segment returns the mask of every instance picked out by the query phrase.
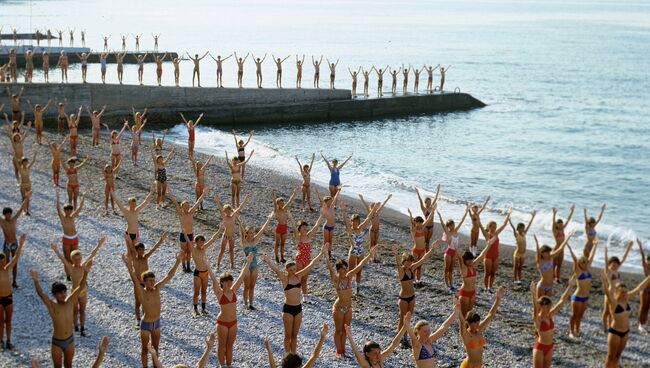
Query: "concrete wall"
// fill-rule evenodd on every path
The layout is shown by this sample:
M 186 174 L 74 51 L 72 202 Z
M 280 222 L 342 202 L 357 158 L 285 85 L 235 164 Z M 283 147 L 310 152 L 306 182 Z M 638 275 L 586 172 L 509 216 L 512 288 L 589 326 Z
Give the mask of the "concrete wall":
M 482 102 L 465 93 L 427 94 L 367 99 L 351 99 L 350 90 L 308 89 L 202 88 L 88 84 L 28 84 L 23 95 L 23 110 L 27 109 L 26 100 L 30 99 L 34 103 L 45 104 L 48 98 L 61 100 L 65 97 L 68 101 L 67 113 L 74 112 L 81 104 L 99 110 L 103 104 L 108 106 L 104 121 L 118 121 L 130 115 L 132 106 L 139 110 L 149 107 L 149 127 L 162 127 L 179 121 L 179 111 L 193 115 L 203 112 L 207 113 L 201 123 L 216 125 L 268 124 L 294 122 L 327 121 L 379 118 L 389 116 L 399 116 L 468 109 L 485 106 Z M 52 106 L 45 115 L 46 122 L 55 120 L 56 110 Z M 9 100 L 5 93 L 0 99 L 0 104 L 6 103 L 8 108 Z M 18 93 L 20 85 L 12 85 L 12 92 Z M 29 111 L 26 119 L 32 118 Z

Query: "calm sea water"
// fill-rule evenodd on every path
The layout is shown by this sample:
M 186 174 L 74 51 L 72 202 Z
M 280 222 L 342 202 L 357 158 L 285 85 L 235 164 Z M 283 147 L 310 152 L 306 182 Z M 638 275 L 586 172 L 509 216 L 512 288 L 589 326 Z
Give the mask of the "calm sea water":
M 274 65 L 269 58 L 296 54 L 339 59 L 337 86 L 349 87 L 347 68 L 434 64 L 453 65 L 448 74 L 448 87 L 465 90 L 489 105 L 476 111 L 392 119 L 256 128 L 256 162 L 298 176 L 293 157 L 296 153 L 304 161 L 314 152 L 341 159 L 354 151 L 354 158 L 341 174 L 346 192 L 377 198 L 394 192 L 393 206 L 401 210 L 417 207 L 413 189 L 417 186 L 431 192 L 439 182 L 442 186 L 442 213 L 458 220 L 465 200 L 480 201 L 486 194 L 493 197 L 483 220 L 500 219 L 505 208 L 514 207 L 516 222 L 534 208 L 540 213 L 532 231 L 550 241 L 550 209 L 555 206 L 565 217 L 571 202 L 578 206 L 571 227 L 579 231 L 573 247 L 582 247 L 583 206 L 595 216 L 602 202 L 609 206 L 598 229 L 602 238 L 612 237 L 612 253 L 621 253 L 621 242 L 639 236 L 646 244 L 650 238 L 649 194 L 650 180 L 650 128 L 647 123 L 650 100 L 650 3 L 638 1 L 351 1 L 257 1 L 217 2 L 209 1 L 107 2 L 89 1 L 34 1 L 31 10 L 33 28 L 74 28 L 87 30 L 87 44 L 100 49 L 102 34 L 111 34 L 111 48 L 119 49 L 119 33 L 143 33 L 143 46 L 152 47 L 151 33 L 161 33 L 161 49 L 201 53 L 209 49 L 215 54 L 228 55 L 234 50 L 241 54 L 269 55 L 265 64 L 266 88 L 274 87 Z M 0 2 L 0 25 L 28 30 L 30 18 L 29 1 Z M 198 139 L 199 148 L 220 153 L 225 147 L 233 151 L 231 136 L 225 131 L 202 129 Z M 205 86 L 215 85 L 214 64 L 208 57 L 202 64 Z M 226 61 L 224 83 L 231 86 L 236 82 L 233 59 Z M 294 58 L 285 61 L 285 87 L 294 83 Z M 324 163 L 318 162 L 313 176 L 320 182 L 328 180 Z M 632 250 L 626 269 L 640 270 L 638 251 Z M 190 84 L 191 66 L 186 63 L 181 73 L 183 84 Z M 245 84 L 254 86 L 254 66 L 248 63 Z M 154 66 L 146 65 L 147 83 L 154 84 Z M 97 64 L 89 69 L 92 81 L 100 78 Z M 126 68 L 128 81 L 135 81 L 135 68 Z M 179 127 L 172 132 L 182 142 L 186 133 Z M 303 84 L 311 85 L 309 62 Z M 167 66 L 165 83 L 171 83 L 171 65 Z M 114 69 L 109 67 L 109 81 L 115 80 Z

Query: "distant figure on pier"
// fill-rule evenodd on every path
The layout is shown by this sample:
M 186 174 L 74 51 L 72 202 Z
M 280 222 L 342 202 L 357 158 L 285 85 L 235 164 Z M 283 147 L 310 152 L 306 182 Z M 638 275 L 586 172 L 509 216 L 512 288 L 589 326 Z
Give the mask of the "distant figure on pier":
M 74 45 L 74 33 L 75 29 L 74 28 L 70 30 L 69 31 L 69 37 L 70 43 L 70 47 L 73 47 Z
M 156 52 L 158 51 L 159 43 L 158 44 L 159 40 L 160 34 L 154 35 L 156 34 L 152 34 L 152 36 L 154 40 L 154 51 Z
M 442 67 L 441 66 L 439 73 L 440 71 L 440 78 L 441 76 L 440 83 L 440 89 L 439 87 L 441 94 L 443 91 L 443 89 L 445 81 L 445 77 L 446 73 L 451 66 L 451 65 L 446 68 Z
M 223 88 L 222 77 L 223 76 L 222 63 L 226 60 L 232 56 L 232 54 L 231 54 L 226 57 L 222 59 L 220 55 L 219 56 L 218 54 L 216 59 L 210 54 L 209 54 L 212 59 L 216 62 L 217 68 L 216 75 L 217 73 L 217 87 L 222 88 Z
M 28 50 L 25 55 L 25 78 L 27 83 L 31 83 L 32 82 L 34 66 L 33 59 L 33 54 L 31 50 Z
M 382 88 L 383 90 L 383 76 L 386 71 L 388 67 L 387 65 L 383 70 L 381 69 L 377 70 L 373 65 L 371 70 L 374 69 L 377 74 L 378 78 L 378 97 L 382 97 L 383 95 Z
M 296 82 L 296 88 L 300 89 L 301 88 L 302 74 L 304 62 L 305 55 L 303 54 L 302 60 L 298 60 L 298 55 L 296 55 L 297 77 Z
M 363 93 L 364 97 L 368 97 L 369 95 L 368 91 L 369 83 L 369 75 L 370 71 L 367 71 L 362 69 L 362 73 L 364 77 L 364 91 Z
M 156 70 L 156 74 L 157 78 L 158 86 L 161 86 L 162 70 L 162 64 L 167 56 L 166 52 L 161 58 L 159 55 L 155 56 Z
M 17 44 L 17 31 L 20 29 L 18 28 L 14 28 L 12 29 L 12 33 L 13 43 L 16 44 Z
M 314 82 L 314 88 L 319 88 L 320 64 L 321 66 L 323 56 L 321 55 L 320 59 L 317 63 L 314 59 L 312 55 L 312 63 L 314 67 L 314 79 L 313 84 Z
M 238 65 L 237 80 L 238 88 L 242 88 L 242 83 L 244 67 L 244 64 L 249 55 L 249 53 L 242 59 L 243 58 L 237 56 L 236 52 L 234 52 L 235 57 Z
M 428 74 L 427 87 L 427 93 L 432 93 L 433 91 L 432 81 L 433 79 L 433 72 L 440 67 L 440 64 L 438 64 L 435 68 L 431 66 L 430 66 L 427 68 L 425 67 Z
M 40 47 L 40 42 L 42 35 L 40 32 L 40 30 L 36 30 L 35 32 L 35 36 L 37 45 L 37 47 Z
M 179 66 L 181 61 L 185 59 L 174 58 L 172 61 L 172 62 L 174 69 L 174 74 L 175 86 L 179 87 L 179 80 L 180 70 Z
M 8 61 L 10 73 L 10 78 L 11 82 L 17 82 L 17 67 L 16 54 L 16 50 L 12 48 L 9 52 L 9 63 Z
M 135 41 L 135 51 L 138 52 L 140 51 L 140 40 L 141 34 L 136 34 L 138 35 L 134 35 Z
M 8 86 L 6 89 L 7 95 L 10 96 L 11 107 L 12 115 L 12 121 L 16 121 L 20 122 L 24 120 L 24 117 L 20 107 L 20 100 L 24 91 L 24 85 L 18 94 L 12 93 Z M 17 157 L 20 158 L 22 157 Z
M 426 66 L 422 66 L 424 67 L 420 69 L 413 69 L 414 73 L 414 94 L 418 94 L 419 92 L 419 82 L 420 74 L 425 68 L 426 70 Z
M 353 72 L 352 72 L 349 67 L 348 70 L 351 76 L 352 80 L 352 96 L 355 97 L 356 97 L 357 80 L 358 74 L 361 70 L 361 68 L 360 66 L 358 70 Z
M 68 61 L 68 57 L 65 51 L 61 51 L 60 54 L 56 67 L 60 67 L 61 68 L 62 78 L 62 82 L 60 83 L 64 83 L 64 80 L 67 84 L 68 78 L 67 74 L 68 70 L 69 63 Z
M 196 77 L 197 87 L 201 87 L 200 84 L 200 61 L 208 55 L 209 51 L 206 51 L 206 52 L 203 56 L 199 57 L 197 53 L 193 59 L 189 53 L 186 53 L 190 60 L 194 61 L 194 66 L 192 78 L 192 85 L 194 88 L 195 79 Z
M 276 77 L 276 87 L 278 88 L 282 88 L 282 63 L 287 60 L 290 56 L 290 55 L 284 58 L 285 59 L 277 58 L 277 60 L 273 54 L 272 55 L 273 58 L 277 68 Z
M 63 30 L 61 30 L 57 29 L 59 45 L 59 47 L 62 47 L 63 45 Z
M 86 83 L 87 73 L 87 62 L 89 54 L 83 53 L 80 55 L 75 53 L 75 54 L 79 59 L 81 63 L 82 79 L 83 83 Z
M 336 66 L 338 65 L 339 61 L 339 59 L 337 59 L 336 63 L 329 63 L 331 62 L 327 59 L 325 60 L 327 61 L 330 71 L 330 89 L 335 89 L 335 78 Z
M 126 40 L 128 36 L 129 35 L 123 35 L 122 33 L 121 37 L 122 45 L 121 43 L 122 49 L 122 51 L 126 51 Z
M 100 67 L 101 77 L 102 83 L 105 83 L 106 74 L 107 66 L 107 53 L 103 52 L 104 53 L 101 53 L 99 57 L 100 61 Z
M 103 51 L 107 52 L 109 50 L 108 47 L 108 41 L 110 37 L 111 36 L 103 36 Z
M 46 34 L 47 39 L 47 43 L 48 47 L 51 46 L 51 41 L 53 37 L 53 35 L 50 29 L 47 29 Z
M 407 95 L 408 83 L 408 78 L 411 70 L 411 66 L 410 63 L 408 69 L 404 68 L 403 64 L 402 66 L 403 82 L 403 94 Z
M 81 30 L 80 32 L 81 38 L 82 47 L 83 47 L 87 46 L 85 44 L 85 30 Z
M 141 86 L 142 84 L 143 86 L 143 72 L 144 60 L 145 60 L 148 53 L 143 54 L 145 55 L 134 56 L 136 59 L 138 67 L 138 80 Z
M 392 82 L 391 87 L 392 95 L 394 95 L 396 94 L 397 74 L 400 73 L 402 68 L 401 67 L 397 70 L 393 69 L 391 71 L 389 67 L 389 74 L 390 74 L 392 78 Z
M 265 54 L 263 58 L 260 61 L 260 58 L 256 58 L 252 55 L 254 62 L 256 66 L 256 80 L 258 88 L 262 88 L 262 71 L 261 67 L 267 55 Z
M 49 60 L 49 53 L 48 51 L 44 51 L 42 55 L 42 60 L 43 58 L 42 64 L 43 74 L 45 83 L 49 83 L 49 69 L 50 65 Z
M 123 75 L 123 67 L 124 59 L 126 55 L 126 51 L 121 53 L 116 53 L 115 58 L 116 56 L 117 70 L 117 74 L 118 80 L 120 85 L 122 85 Z

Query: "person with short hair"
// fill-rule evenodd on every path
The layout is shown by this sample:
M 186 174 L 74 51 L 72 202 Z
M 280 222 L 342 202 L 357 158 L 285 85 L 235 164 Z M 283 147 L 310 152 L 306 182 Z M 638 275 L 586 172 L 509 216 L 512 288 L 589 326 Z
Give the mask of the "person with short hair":
M 115 194 L 115 188 L 113 187 L 110 192 L 112 197 L 113 198 L 126 222 L 125 241 L 128 249 L 134 246 L 139 239 L 140 236 L 139 231 L 139 213 L 143 210 L 150 200 L 155 189 L 155 183 L 152 183 L 149 193 L 145 197 L 139 205 L 135 197 L 131 197 L 127 198 L 128 208 L 123 205 Z M 129 250 L 131 257 L 133 254 Z
M 12 208 L 8 207 L 3 208 L 2 215 L 0 219 L 0 226 L 2 229 L 4 241 L 2 254 L 6 257 L 7 262 L 11 262 L 13 258 L 15 258 L 17 254 L 19 244 L 17 234 L 17 221 L 24 211 L 27 203 L 24 200 L 20 207 L 14 216 Z M 19 287 L 16 282 L 18 266 L 16 264 L 12 269 L 13 278 L 12 285 L 15 288 Z
M 192 87 L 194 87 L 195 80 L 195 78 L 197 83 L 197 87 L 201 87 L 200 84 L 200 61 L 208 55 L 209 51 L 206 51 L 206 52 L 203 56 L 199 57 L 200 56 L 196 53 L 194 59 L 190 54 L 186 52 L 187 55 L 189 59 L 193 61 L 194 65 L 192 79 Z
M 51 103 L 51 99 L 48 99 L 46 104 L 42 107 L 39 103 L 32 106 L 31 101 L 27 98 L 27 103 L 33 113 L 34 117 L 34 125 L 36 136 L 36 140 L 37 144 L 41 145 L 42 140 L 43 122 L 43 113 L 49 108 Z
M 168 192 L 168 196 L 173 204 L 180 223 L 180 230 L 179 234 L 180 250 L 183 260 L 183 271 L 187 273 L 192 272 L 190 259 L 191 257 L 191 242 L 194 238 L 193 227 L 193 217 L 198 209 L 199 205 L 209 190 L 205 187 L 201 195 L 191 207 L 189 202 L 185 200 L 179 204 L 170 189 Z
M 451 313 L 438 329 L 432 333 L 430 323 L 425 320 L 419 320 L 413 328 L 410 324 L 405 324 L 407 332 L 412 342 L 412 356 L 415 362 L 416 368 L 435 367 L 437 357 L 435 351 L 433 344 L 445 334 L 455 319 L 460 310 L 460 304 L 454 296 L 453 301 L 453 309 Z
M 98 240 L 96 245 L 82 263 L 82 256 L 79 250 L 72 251 L 70 255 L 71 263 L 57 250 L 57 243 L 51 243 L 51 248 L 63 264 L 66 272 L 70 276 L 73 290 L 80 286 L 81 290 L 78 295 L 73 301 L 73 322 L 75 332 L 79 332 L 82 337 L 86 337 L 85 322 L 86 318 L 87 294 L 87 283 L 81 284 L 82 279 L 92 266 L 94 257 L 96 256 L 102 246 L 107 238 L 104 234 Z M 79 315 L 79 321 L 76 320 Z
M 222 63 L 226 60 L 233 56 L 231 54 L 226 57 L 222 59 L 220 55 L 217 55 L 217 58 L 211 57 L 213 56 L 209 53 L 210 57 L 216 62 L 216 67 L 217 67 L 216 71 L 217 87 L 219 88 L 223 88 L 223 84 L 222 80 L 223 74 Z
M 91 121 L 92 143 L 92 147 L 99 145 L 101 125 L 101 119 L 105 111 L 107 106 L 103 105 L 100 111 L 94 110 L 91 111 L 89 106 L 86 106 L 86 110 Z
M 208 284 L 208 276 L 209 262 L 207 259 L 206 251 L 218 238 L 223 228 L 219 228 L 207 242 L 204 235 L 198 235 L 192 239 L 188 234 L 184 234 L 190 250 L 191 256 L 194 261 L 195 267 L 193 274 L 193 299 L 194 317 L 196 318 L 200 315 L 198 311 L 198 304 L 199 292 L 201 296 L 202 315 L 206 316 L 210 315 L 206 309 L 206 295 Z
M 272 197 L 274 209 L 274 213 L 277 220 L 277 224 L 274 233 L 274 254 L 276 263 L 280 262 L 285 263 L 284 250 L 288 231 L 287 222 L 287 215 L 290 206 L 297 192 L 298 188 L 295 188 L 285 203 L 284 198 L 276 197 L 275 189 L 272 189 Z
M 59 183 L 61 163 L 62 163 L 61 150 L 68 138 L 67 134 L 62 141 L 62 142 L 57 145 L 56 143 L 51 141 L 46 138 L 47 143 L 52 155 L 51 165 L 53 178 L 53 186 L 58 188 Z
M 38 147 L 34 152 L 31 162 L 28 158 L 24 157 L 21 158 L 20 167 L 19 174 L 20 172 L 20 182 L 19 186 L 21 197 L 21 201 L 26 203 L 25 209 L 25 213 L 27 216 L 31 216 L 29 209 L 30 199 L 32 191 L 32 184 L 30 178 L 30 172 L 33 165 L 35 164 L 38 152 Z
M 267 217 L 267 219 L 256 233 L 254 226 L 245 226 L 244 222 L 239 217 L 238 221 L 242 246 L 245 256 L 252 254 L 252 259 L 249 266 L 249 272 L 244 275 L 244 279 L 243 302 L 247 309 L 252 310 L 257 310 L 253 305 L 254 294 L 258 273 L 258 261 L 257 257 L 258 251 L 257 243 L 263 235 L 264 231 L 269 224 L 271 219 L 275 213 L 274 209 Z
M 78 160 L 73 156 L 66 161 L 63 165 L 64 170 L 66 174 L 67 179 L 66 184 L 66 189 L 68 197 L 68 202 L 72 204 L 73 207 L 77 208 L 77 201 L 79 194 L 79 187 L 78 170 L 84 167 L 89 159 L 89 157 L 87 157 L 82 161 L 78 164 L 76 164 Z
M 434 217 L 435 217 L 435 211 L 433 211 L 428 215 L 426 219 L 422 218 L 421 216 L 413 217 L 410 208 L 408 211 L 410 222 L 410 231 L 413 242 L 413 247 L 411 248 L 411 252 L 416 262 L 422 258 L 427 251 L 425 245 L 425 237 L 424 224 Z M 413 269 L 414 273 L 415 283 L 417 286 L 421 281 L 421 267 Z
M 558 253 L 563 251 L 569 240 L 573 234 L 573 230 L 564 240 L 558 249 L 554 249 L 547 245 L 542 245 L 540 248 L 540 244 L 536 235 L 533 236 L 536 244 L 536 260 L 538 271 L 540 275 L 540 279 L 537 285 L 537 296 L 538 298 L 545 295 L 551 297 L 554 283 L 553 279 L 554 275 L 554 258 Z
M 11 342 L 12 321 L 13 309 L 13 297 L 12 286 L 16 287 L 15 286 L 15 278 L 13 286 L 11 283 L 10 271 L 11 273 L 17 268 L 17 264 L 25 242 L 26 234 L 21 234 L 14 254 L 12 258 L 7 257 L 6 253 L 0 253 L 0 349 L 13 350 L 13 346 Z M 5 345 L 4 332 L 6 331 L 7 340 Z
M 515 227 L 510 218 L 508 222 L 513 230 L 513 234 L 516 243 L 513 255 L 513 277 L 514 283 L 518 285 L 521 284 L 522 272 L 525 261 L 525 257 L 527 245 L 526 244 L 526 237 L 528 230 L 529 230 L 536 215 L 536 211 L 534 209 L 531 213 L 531 217 L 527 226 L 523 223 L 518 223 L 516 227 Z
M 76 229 L 75 220 L 83 207 L 85 200 L 85 191 L 81 196 L 81 200 L 78 207 L 76 209 L 72 204 L 66 203 L 61 209 L 60 202 L 60 197 L 57 189 L 56 196 L 56 208 L 58 216 L 59 217 L 63 232 L 62 241 L 62 246 L 64 258 L 69 262 L 72 261 L 70 257 L 71 252 L 78 249 L 79 240 Z M 67 278 L 70 280 L 70 274 L 66 271 Z
M 406 326 L 411 324 L 411 313 L 409 312 L 404 317 L 397 334 L 393 339 L 389 347 L 382 351 L 379 343 L 372 341 L 368 341 L 364 344 L 362 352 L 359 350 L 353 338 L 351 328 L 349 325 L 345 325 L 345 331 L 355 358 L 361 368 L 383 367 L 384 360 L 389 357 L 399 344 L 401 338 L 406 332 Z
M 227 204 L 222 206 L 219 196 L 214 197 L 215 204 L 221 216 L 221 223 L 218 225 L 224 229 L 220 244 L 220 248 L 217 261 L 217 270 L 219 270 L 221 261 L 225 253 L 226 246 L 228 246 L 230 262 L 230 269 L 234 269 L 234 249 L 236 226 L 236 222 L 244 206 L 250 199 L 250 195 L 247 195 L 242 203 L 235 209 L 230 205 Z
M 310 188 L 311 184 L 311 172 L 315 158 L 315 152 L 312 155 L 311 161 L 309 165 L 303 165 L 300 161 L 296 155 L 295 158 L 299 166 L 302 178 L 302 182 L 301 186 L 302 192 L 301 206 L 304 213 L 306 206 L 308 206 L 309 210 L 313 212 L 314 210 L 311 204 L 311 192 Z
M 154 349 L 158 352 L 161 333 L 161 296 L 160 291 L 173 277 L 182 259 L 182 255 L 177 253 L 176 258 L 176 262 L 163 279 L 156 283 L 155 274 L 151 271 L 142 272 L 141 278 L 144 286 L 141 285 L 136 274 L 132 268 L 132 262 L 127 254 L 122 254 L 122 259 L 135 286 L 135 290 L 142 302 L 143 314 L 140 326 L 141 350 L 141 358 L 142 366 L 146 368 L 148 360 L 148 345 L 150 340 Z
M 75 350 L 73 327 L 73 313 L 74 305 L 86 282 L 88 270 L 83 268 L 83 274 L 77 287 L 68 295 L 66 285 L 57 281 L 52 284 L 51 290 L 54 300 L 51 299 L 44 293 L 39 284 L 37 271 L 30 269 L 30 274 L 34 283 L 35 290 L 47 308 L 52 322 L 51 356 L 54 368 L 71 368 L 73 361 Z

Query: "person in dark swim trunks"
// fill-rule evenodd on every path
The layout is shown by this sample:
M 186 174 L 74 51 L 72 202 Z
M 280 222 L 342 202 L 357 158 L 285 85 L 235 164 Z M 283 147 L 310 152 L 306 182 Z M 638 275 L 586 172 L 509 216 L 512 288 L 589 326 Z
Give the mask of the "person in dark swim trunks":
M 25 234 L 22 234 L 19 239 L 18 245 L 13 258 L 9 259 L 6 257 L 4 253 L 0 253 L 0 348 L 8 350 L 12 350 L 13 346 L 11 343 L 11 334 L 13 307 L 12 289 L 10 273 L 16 267 L 21 252 L 25 242 Z M 6 329 L 6 346 L 4 342 L 5 341 L 3 333 Z

